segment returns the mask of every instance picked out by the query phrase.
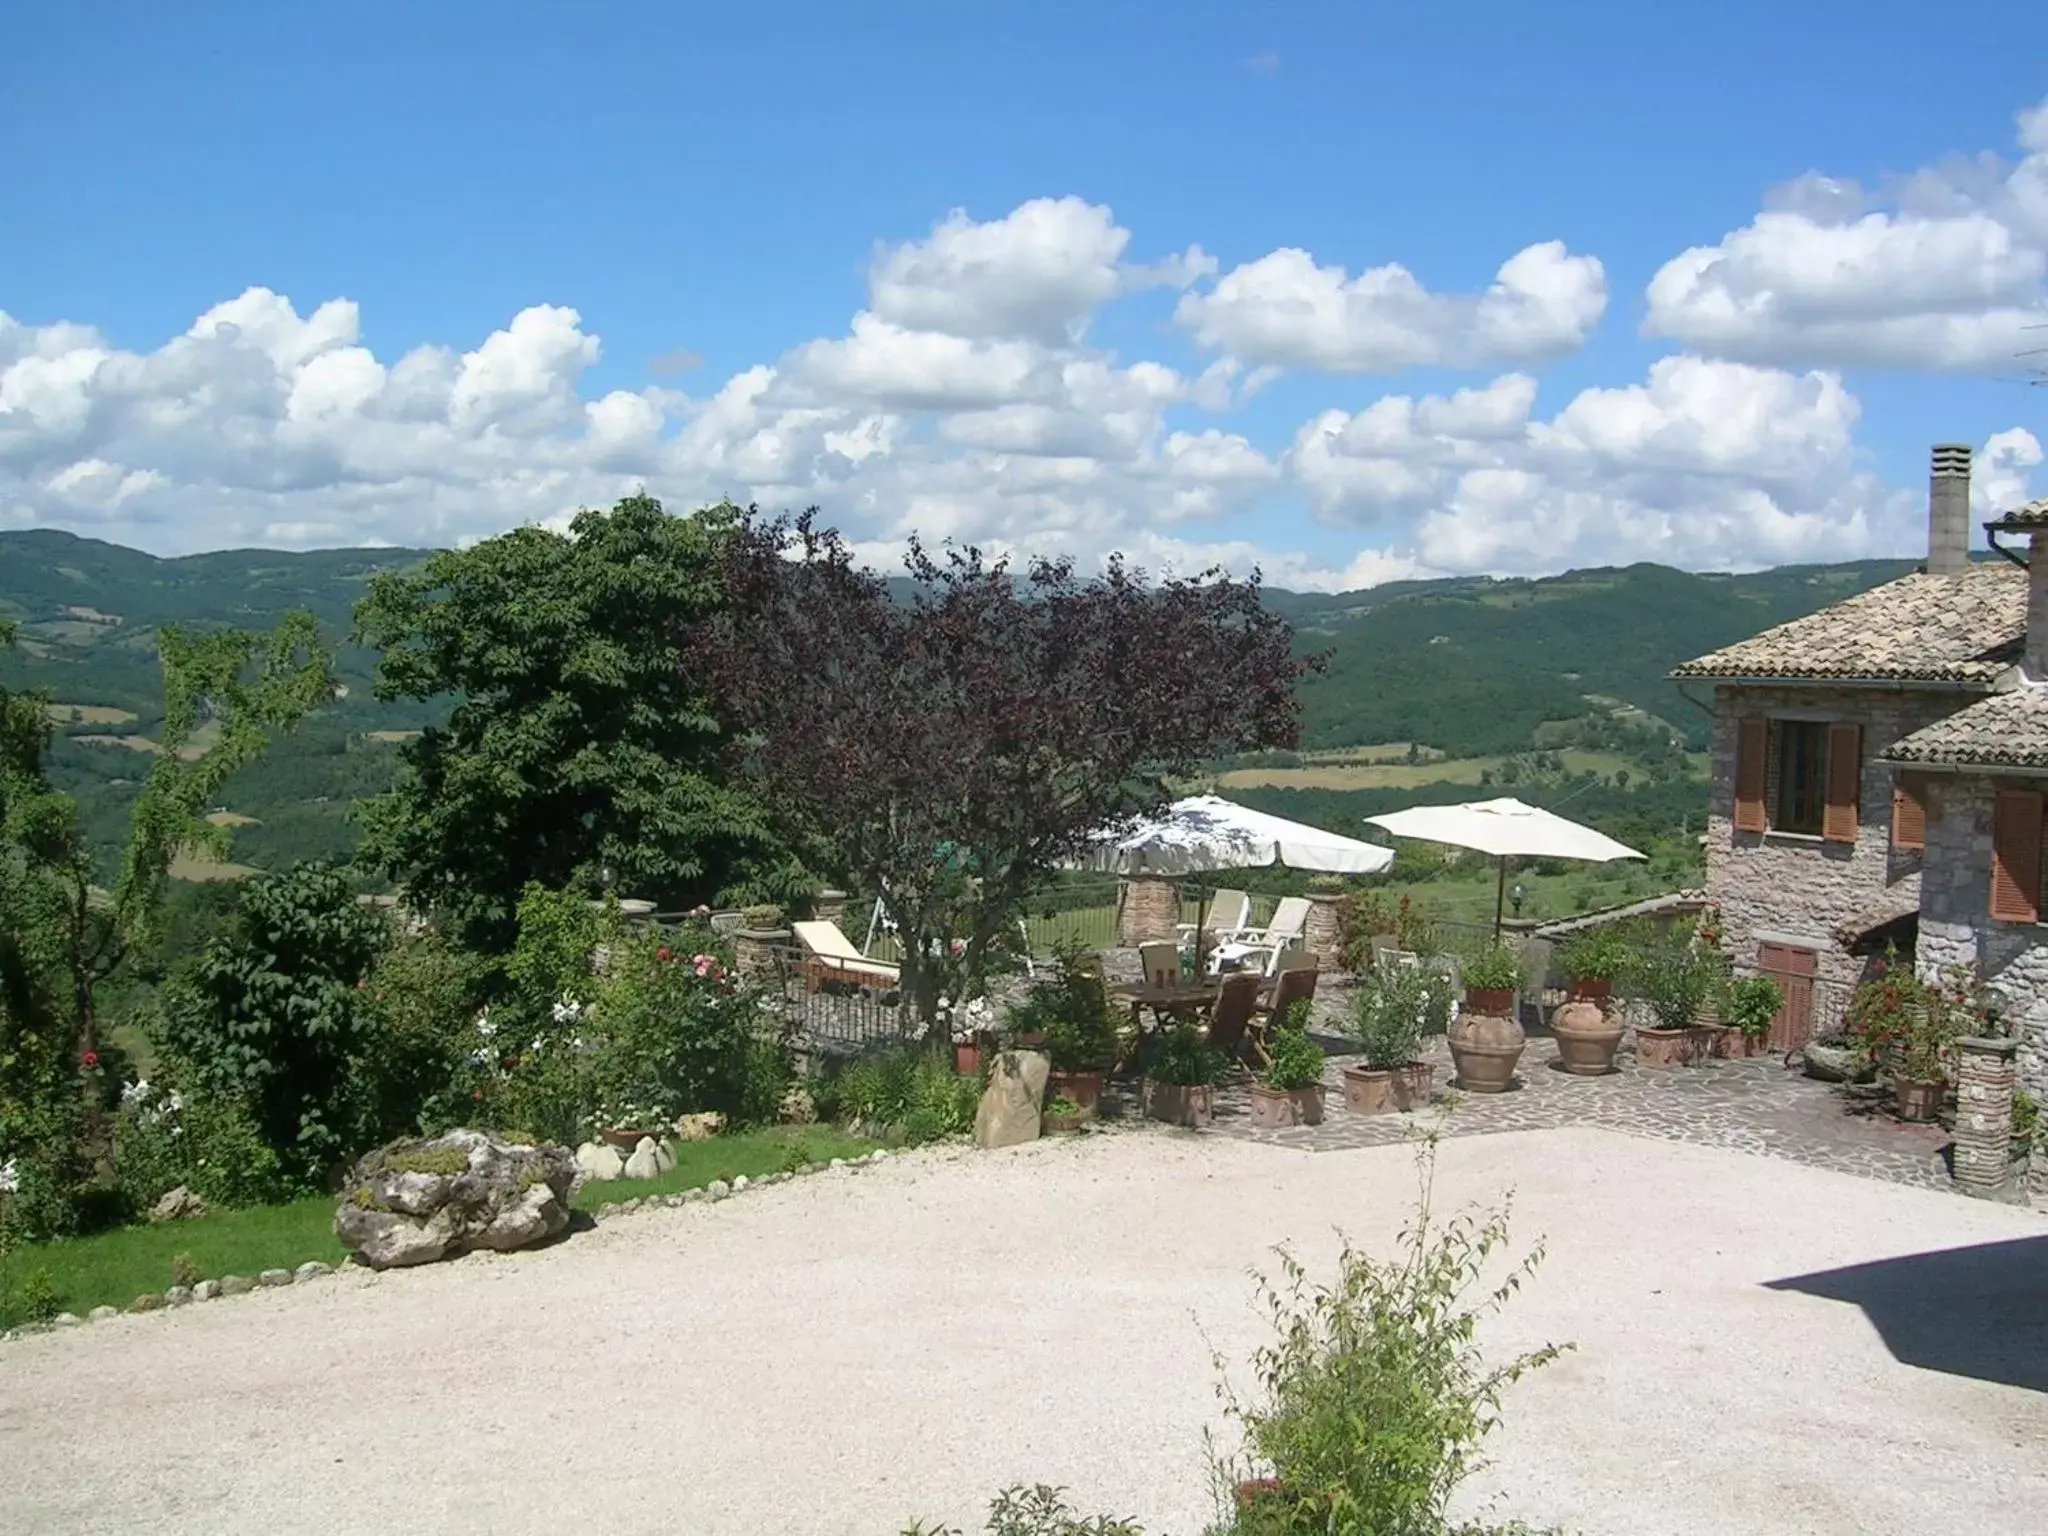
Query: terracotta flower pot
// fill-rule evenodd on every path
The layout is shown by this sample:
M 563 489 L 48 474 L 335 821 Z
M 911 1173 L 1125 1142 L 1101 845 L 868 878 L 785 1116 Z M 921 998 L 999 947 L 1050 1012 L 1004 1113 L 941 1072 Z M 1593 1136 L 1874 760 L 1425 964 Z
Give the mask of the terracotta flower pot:
M 599 1139 L 613 1148 L 629 1155 L 637 1149 L 640 1140 L 651 1137 L 659 1141 L 662 1133 L 656 1130 L 644 1129 L 606 1128 L 599 1131 Z
M 1428 1105 L 1433 1078 L 1433 1065 L 1422 1062 L 1411 1062 L 1392 1069 L 1345 1067 L 1342 1072 L 1347 1110 L 1360 1114 L 1406 1112 Z
M 1090 1115 L 1097 1109 L 1104 1085 L 1104 1075 L 1100 1072 L 1072 1072 L 1055 1070 L 1050 1073 L 1047 1091 L 1048 1098 L 1068 1097 Z
M 1947 1086 L 1945 1082 L 1912 1082 L 1903 1077 L 1893 1077 L 1894 1112 L 1902 1120 L 1916 1122 L 1932 1121 L 1937 1117 L 1945 1099 Z
M 1456 1068 L 1456 1084 L 1463 1091 L 1478 1093 L 1506 1092 L 1513 1084 L 1515 1071 L 1527 1042 L 1523 1026 L 1512 1016 L 1513 992 L 1504 990 L 1468 991 L 1468 1008 L 1449 1027 L 1447 1040 Z
M 1560 1060 L 1566 1072 L 1573 1075 L 1594 1076 L 1610 1074 L 1625 1030 L 1619 1014 L 1605 1010 L 1595 1001 L 1582 999 L 1569 1002 L 1557 1009 L 1552 1016 L 1551 1031 L 1557 1043 Z
M 1465 1012 L 1496 1016 L 1513 1016 L 1516 993 L 1513 988 L 1468 988 L 1465 995 Z
M 1261 1084 L 1254 1084 L 1251 1090 L 1251 1116 L 1254 1127 L 1280 1129 L 1321 1124 L 1324 1117 L 1324 1087 L 1320 1084 L 1293 1090 L 1274 1089 Z
M 1569 989 L 1569 1001 L 1599 1003 L 1607 1001 L 1612 995 L 1613 982 L 1611 978 L 1572 978 Z
M 1047 1134 L 1079 1132 L 1094 1116 L 1088 1111 L 1070 1114 L 1057 1114 L 1048 1110 L 1041 1114 L 1041 1131 Z
M 954 1047 L 955 1070 L 958 1075 L 965 1077 L 977 1076 L 981 1073 L 982 1053 L 979 1044 L 965 1044 L 957 1043 Z
M 1768 1036 L 1763 1034 L 1748 1034 L 1731 1026 L 1722 1026 L 1716 1044 L 1716 1054 L 1726 1059 L 1737 1060 L 1761 1058 L 1768 1054 Z
M 1170 1124 L 1199 1129 L 1209 1126 L 1213 1120 L 1214 1087 L 1206 1084 L 1186 1085 L 1164 1083 L 1148 1078 L 1143 1084 L 1143 1103 L 1146 1117 Z
M 1661 1068 L 1690 1065 L 1710 1059 L 1714 1048 L 1713 1032 L 1706 1027 L 1696 1026 L 1678 1029 L 1638 1026 L 1635 1031 L 1635 1046 L 1638 1063 L 1643 1068 Z

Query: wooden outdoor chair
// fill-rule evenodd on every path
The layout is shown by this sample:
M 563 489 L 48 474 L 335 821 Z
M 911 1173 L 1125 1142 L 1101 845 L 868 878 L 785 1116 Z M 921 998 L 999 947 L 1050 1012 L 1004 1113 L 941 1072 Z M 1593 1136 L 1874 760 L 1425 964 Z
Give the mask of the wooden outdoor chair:
M 806 952 L 806 991 L 814 993 L 828 985 L 842 985 L 869 988 L 892 988 L 900 983 L 900 967 L 864 956 L 835 924 L 829 921 L 798 921 L 791 925 L 794 934 Z
M 1263 1018 L 1267 1030 L 1280 1027 L 1285 1021 L 1289 1010 L 1296 1001 L 1313 1001 L 1320 969 L 1311 961 L 1308 965 L 1296 964 L 1280 972 L 1274 983 L 1268 1002 L 1254 1011 Z
M 1248 1036 L 1257 1002 L 1260 981 L 1255 972 L 1242 972 L 1225 977 L 1210 1017 L 1207 1034 L 1208 1043 L 1234 1060 L 1242 1059 L 1250 1043 Z

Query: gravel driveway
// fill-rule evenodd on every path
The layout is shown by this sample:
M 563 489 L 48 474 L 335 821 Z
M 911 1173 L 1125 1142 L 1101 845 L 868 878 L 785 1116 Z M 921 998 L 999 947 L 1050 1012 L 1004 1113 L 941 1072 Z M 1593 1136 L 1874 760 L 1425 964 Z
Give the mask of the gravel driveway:
M 360 1273 L 0 1347 L 0 1532 L 619 1532 L 642 1536 L 890 1536 L 913 1518 L 974 1519 L 992 1491 L 1020 1479 L 1068 1484 L 1084 1507 L 1137 1516 L 1153 1531 L 1196 1533 L 1210 1513 L 1201 1430 L 1216 1419 L 1211 1345 L 1239 1359 L 1262 1335 L 1245 1272 L 1283 1240 L 1326 1273 L 1338 1226 L 1369 1245 L 1388 1242 L 1416 1190 L 1408 1148 L 1309 1154 L 1205 1138 L 1131 1132 L 989 1154 L 937 1151 L 752 1192 L 725 1204 L 631 1214 L 546 1251 L 377 1277 Z M 2038 1530 L 2048 1497 L 2048 1233 L 2039 1215 L 1735 1153 L 1587 1129 L 1451 1140 L 1439 1153 L 1440 1205 L 1517 1190 L 1516 1238 L 1548 1237 L 1549 1260 L 1493 1337 L 1502 1348 L 1575 1339 L 1578 1351 L 1515 1388 L 1482 1492 L 1500 1492 L 1499 1512 L 1597 1534 Z M 2002 1245 L 1786 1288 L 1769 1283 L 1930 1250 Z

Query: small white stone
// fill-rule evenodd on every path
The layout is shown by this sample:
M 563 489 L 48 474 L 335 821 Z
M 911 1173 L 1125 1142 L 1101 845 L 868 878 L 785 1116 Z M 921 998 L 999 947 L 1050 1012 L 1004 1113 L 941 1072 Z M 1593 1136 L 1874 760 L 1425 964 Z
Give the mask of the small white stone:
M 713 1201 L 724 1200 L 731 1192 L 731 1186 L 723 1180 L 713 1180 L 705 1189 L 706 1197 Z
M 61 1312 L 53 1320 L 53 1325 L 60 1329 L 74 1328 L 82 1325 L 83 1320 L 78 1315 L 68 1312 Z
M 830 1160 L 830 1169 L 839 1170 L 846 1168 L 848 1165 L 845 1159 L 840 1157 L 835 1157 Z
M 258 1277 L 259 1285 L 267 1287 L 283 1287 L 291 1285 L 294 1277 L 292 1271 L 280 1268 L 263 1270 Z
M 200 1282 L 193 1287 L 193 1299 L 197 1302 L 207 1302 L 218 1298 L 221 1293 L 219 1280 L 207 1279 Z
M 298 1266 L 295 1273 L 296 1279 L 301 1282 L 333 1274 L 332 1266 L 320 1261 L 308 1261 Z
M 736 1194 L 748 1188 L 751 1182 L 746 1175 L 738 1175 L 732 1182 L 732 1192 Z
M 164 1302 L 167 1307 L 177 1307 L 190 1304 L 194 1298 L 192 1288 L 184 1286 L 173 1286 L 164 1293 Z
M 121 1315 L 118 1308 L 108 1305 L 101 1305 L 93 1308 L 88 1315 L 90 1321 L 99 1322 L 116 1318 Z

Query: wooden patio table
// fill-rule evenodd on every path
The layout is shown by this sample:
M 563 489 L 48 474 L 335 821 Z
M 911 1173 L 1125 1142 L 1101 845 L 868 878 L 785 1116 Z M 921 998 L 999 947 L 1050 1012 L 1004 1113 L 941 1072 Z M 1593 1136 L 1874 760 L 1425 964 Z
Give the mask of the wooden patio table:
M 1111 995 L 1128 1003 L 1133 1027 L 1137 1030 L 1141 1046 L 1144 1034 L 1141 1014 L 1148 1009 L 1160 1025 L 1179 1020 L 1198 1022 L 1212 1009 L 1220 994 L 1224 977 L 1220 976 L 1161 984 L 1146 982 L 1125 983 L 1110 987 Z M 1271 978 L 1261 981 L 1259 990 L 1262 995 L 1270 991 L 1273 983 Z

